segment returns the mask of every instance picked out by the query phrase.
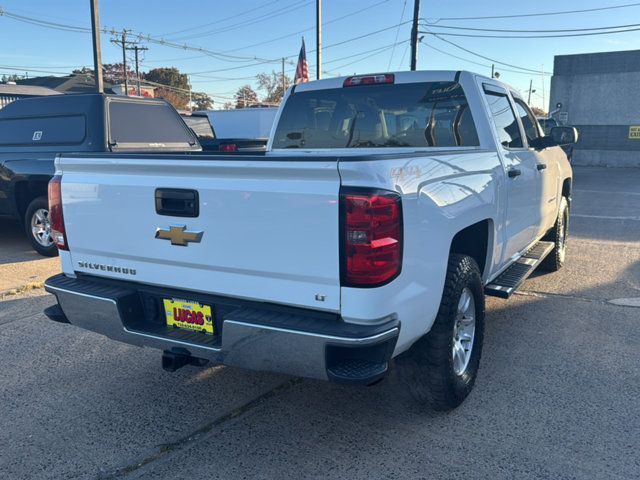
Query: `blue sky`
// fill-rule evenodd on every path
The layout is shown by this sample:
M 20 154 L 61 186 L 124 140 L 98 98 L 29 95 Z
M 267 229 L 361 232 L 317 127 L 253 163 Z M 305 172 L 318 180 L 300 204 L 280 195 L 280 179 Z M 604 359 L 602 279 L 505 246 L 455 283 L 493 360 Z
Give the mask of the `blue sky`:
M 254 76 L 261 72 L 280 71 L 280 57 L 287 57 L 286 72 L 292 76 L 301 38 L 305 34 L 308 52 L 315 48 L 315 0 L 246 0 L 228 1 L 184 0 L 178 1 L 100 0 L 101 26 L 118 30 L 122 28 L 223 54 L 217 57 L 150 43 L 142 64 L 143 70 L 163 66 L 174 66 L 189 74 L 194 89 L 212 94 L 218 107 L 243 84 L 254 84 Z M 323 68 L 327 75 L 347 74 L 409 69 L 408 43 L 410 24 L 389 28 L 411 18 L 414 0 L 324 0 L 323 21 Z M 624 0 L 539 0 L 535 2 L 518 2 L 502 0 L 478 1 L 474 0 L 444 1 L 423 0 L 421 16 L 431 23 L 478 28 L 530 29 L 571 29 L 640 23 L 640 6 L 588 13 L 515 19 L 467 20 L 437 20 L 448 17 L 503 15 L 560 11 L 595 8 L 632 3 Z M 0 16 L 0 74 L 29 71 L 30 76 L 45 75 L 44 71 L 60 73 L 82 66 L 93 66 L 90 34 L 49 29 Z M 640 31 L 613 35 L 550 39 L 509 39 L 446 37 L 461 46 L 493 59 L 537 71 L 552 71 L 554 55 L 640 48 Z M 89 0 L 0 0 L 0 6 L 9 13 L 69 25 L 90 26 Z M 491 62 L 462 51 L 427 34 L 423 41 L 443 52 L 421 45 L 418 64 L 420 69 L 468 69 L 489 75 Z M 542 106 L 543 74 L 508 72 L 509 67 L 496 65 L 502 79 L 525 92 L 531 79 L 536 92 L 532 97 L 532 104 Z M 109 42 L 111 35 L 102 35 L 103 63 L 121 62 L 121 50 Z M 308 53 L 309 66 L 315 76 L 315 53 Z M 380 33 L 345 42 L 350 39 L 383 29 Z M 548 100 L 549 79 L 545 76 L 544 93 Z M 451 53 L 464 59 L 452 58 Z

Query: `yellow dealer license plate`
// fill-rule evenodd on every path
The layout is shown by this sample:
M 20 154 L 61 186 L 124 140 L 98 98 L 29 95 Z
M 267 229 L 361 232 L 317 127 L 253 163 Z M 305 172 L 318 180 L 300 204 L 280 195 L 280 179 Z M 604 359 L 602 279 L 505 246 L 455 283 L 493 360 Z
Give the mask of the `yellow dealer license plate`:
M 164 306 L 167 325 L 204 333 L 210 335 L 214 335 L 214 326 L 211 307 L 197 302 L 188 301 L 177 299 L 163 299 Z

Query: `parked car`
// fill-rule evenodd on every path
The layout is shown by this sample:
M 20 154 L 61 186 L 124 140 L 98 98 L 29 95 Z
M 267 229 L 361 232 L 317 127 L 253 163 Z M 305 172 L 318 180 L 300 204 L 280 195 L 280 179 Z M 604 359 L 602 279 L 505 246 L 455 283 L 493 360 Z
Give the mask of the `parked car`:
M 478 373 L 484 333 L 485 294 L 508 298 L 535 269 L 559 270 L 565 262 L 568 218 L 572 187 L 572 170 L 559 144 L 575 142 L 576 131 L 558 126 L 544 137 L 532 112 L 517 92 L 496 80 L 466 72 L 403 72 L 327 79 L 291 87 L 278 113 L 266 156 L 242 158 L 218 156 L 103 154 L 62 154 L 56 161 L 56 175 L 49 186 L 54 237 L 61 250 L 63 273 L 47 280 L 46 289 L 57 297 L 58 304 L 45 312 L 51 319 L 75 325 L 123 342 L 163 349 L 162 366 L 170 372 L 187 364 L 200 365 L 208 361 L 257 370 L 273 371 L 349 384 L 373 384 L 384 377 L 394 356 L 402 378 L 417 399 L 443 411 L 458 406 L 470 392 Z
M 136 98 L 95 94 L 91 95 L 62 95 L 19 100 L 11 103 L 0 110 L 0 215 L 16 218 L 21 222 L 35 251 L 46 256 L 57 256 L 57 250 L 50 233 L 50 222 L 47 195 L 47 186 L 54 173 L 54 160 L 56 155 L 74 152 L 94 153 L 115 152 L 158 152 L 201 151 L 198 141 L 171 106 L 162 100 L 146 100 Z

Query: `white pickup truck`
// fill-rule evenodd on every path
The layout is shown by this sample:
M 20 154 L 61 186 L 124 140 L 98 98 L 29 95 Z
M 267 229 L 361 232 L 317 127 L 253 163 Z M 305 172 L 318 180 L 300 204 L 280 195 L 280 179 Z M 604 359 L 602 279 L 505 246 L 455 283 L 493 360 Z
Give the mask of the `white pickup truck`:
M 56 161 L 56 175 L 49 187 L 52 232 L 60 251 L 62 274 L 48 279 L 46 288 L 59 302 L 45 312 L 51 319 L 72 324 L 119 341 L 163 350 L 163 367 L 168 370 L 208 362 L 356 384 L 374 384 L 386 374 L 393 357 L 414 396 L 440 410 L 457 407 L 470 392 L 478 370 L 483 341 L 485 294 L 508 298 L 538 265 L 556 271 L 564 262 L 572 179 L 571 167 L 559 145 L 577 141 L 576 130 L 560 126 L 545 137 L 523 98 L 506 84 L 468 72 L 433 71 L 380 74 L 327 79 L 291 87 L 275 121 L 265 157 L 227 157 L 192 154 L 62 154 Z

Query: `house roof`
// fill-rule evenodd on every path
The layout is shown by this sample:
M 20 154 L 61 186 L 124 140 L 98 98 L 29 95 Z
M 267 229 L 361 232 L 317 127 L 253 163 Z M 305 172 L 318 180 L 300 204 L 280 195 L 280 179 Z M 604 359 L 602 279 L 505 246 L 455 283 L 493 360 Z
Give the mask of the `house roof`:
M 7 95 L 30 96 L 39 96 L 58 95 L 61 93 L 50 88 L 40 86 L 24 85 L 4 84 L 0 84 L 0 95 Z

